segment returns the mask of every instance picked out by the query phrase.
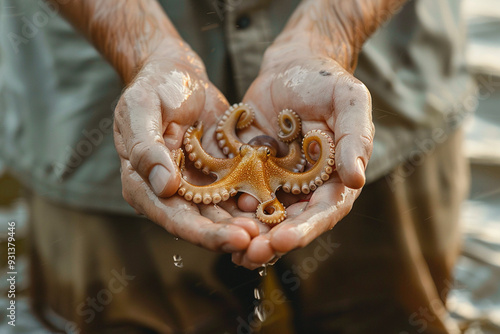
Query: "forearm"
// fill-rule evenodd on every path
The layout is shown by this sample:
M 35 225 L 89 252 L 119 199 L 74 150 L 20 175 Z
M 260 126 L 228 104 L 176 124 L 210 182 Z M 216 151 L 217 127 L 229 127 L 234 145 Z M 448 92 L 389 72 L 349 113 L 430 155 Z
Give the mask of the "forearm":
M 407 0 L 304 0 L 294 13 L 283 31 L 276 40 L 275 45 L 281 45 L 291 43 L 308 43 L 307 51 L 333 58 L 349 71 L 354 71 L 361 46 L 380 25 L 387 20 L 404 4 Z
M 162 43 L 182 44 L 182 40 L 173 25 L 156 0 L 76 0 L 68 1 L 63 5 L 56 0 L 48 0 L 58 6 L 61 14 L 77 28 L 115 68 L 125 83 L 129 83 L 133 78 L 137 70 L 140 69 L 145 60 Z

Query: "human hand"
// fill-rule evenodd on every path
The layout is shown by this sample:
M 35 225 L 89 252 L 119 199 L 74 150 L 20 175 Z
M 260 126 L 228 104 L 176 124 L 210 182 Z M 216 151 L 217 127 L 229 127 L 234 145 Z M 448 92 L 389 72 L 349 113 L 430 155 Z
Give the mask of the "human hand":
M 371 115 L 371 98 L 367 88 L 352 75 L 356 66 L 360 49 L 369 36 L 385 21 L 398 11 L 407 0 L 376 0 L 342 1 L 321 0 L 317 1 L 303 1 L 296 10 L 279 36 L 266 52 L 260 73 L 243 100 L 255 108 L 257 116 L 257 124 L 261 130 L 271 135 L 277 134 L 277 125 L 270 130 L 267 124 L 276 124 L 274 120 L 278 112 L 285 108 L 293 109 L 302 119 L 304 133 L 312 129 L 319 129 L 330 134 L 334 138 L 336 146 L 335 164 L 336 171 L 327 182 L 317 189 L 306 202 L 301 201 L 287 207 L 288 218 L 279 225 L 253 239 L 246 251 L 233 254 L 233 262 L 249 268 L 255 268 L 293 249 L 305 246 L 322 233 L 330 229 L 349 212 L 365 181 L 364 171 L 372 151 L 374 131 Z M 242 209 L 250 210 L 256 205 L 255 200 L 247 196 L 241 196 L 238 204 Z
M 330 229 L 349 212 L 365 181 L 364 171 L 372 150 L 374 129 L 371 117 L 371 97 L 365 86 L 337 62 L 328 57 L 315 55 L 306 50 L 297 50 L 288 45 L 284 47 L 275 48 L 267 52 L 260 74 L 249 89 L 243 101 L 250 104 L 256 112 L 256 127 L 267 134 L 275 137 L 278 131 L 277 114 L 284 109 L 292 109 L 301 117 L 303 134 L 314 129 L 320 129 L 334 138 L 336 149 L 335 160 L 336 172 L 305 201 L 296 202 L 287 207 L 288 218 L 277 226 L 253 239 L 247 250 L 233 254 L 233 261 L 237 264 L 250 268 L 255 268 L 291 250 L 305 246 L 321 234 Z M 255 210 L 256 200 L 247 195 L 240 197 L 239 204 L 243 210 Z M 250 138 L 255 130 L 250 129 L 240 136 Z
M 179 148 L 185 130 L 197 120 L 202 120 L 208 128 L 228 106 L 226 99 L 208 80 L 203 64 L 199 58 L 182 39 L 158 1 L 152 0 L 76 0 L 63 2 L 51 0 L 63 16 L 80 31 L 114 68 L 127 86 L 115 110 L 114 135 L 115 145 L 121 160 L 121 171 L 123 196 L 137 211 L 162 226 L 172 234 L 208 249 L 230 252 L 247 248 L 252 236 L 258 235 L 258 228 L 251 219 L 238 218 L 234 219 L 224 210 L 210 206 L 199 207 L 174 195 L 180 182 L 180 177 L 170 155 L 170 150 Z
M 194 52 L 180 40 L 175 40 L 164 43 L 149 57 L 131 83 L 122 94 L 115 111 L 114 135 L 116 147 L 121 160 L 121 168 L 123 195 L 126 200 L 137 212 L 145 215 L 174 235 L 208 249 L 229 252 L 245 249 L 253 236 L 258 234 L 257 225 L 250 219 L 242 217 L 233 219 L 231 215 L 220 207 L 209 205 L 197 205 L 174 195 L 178 188 L 181 177 L 171 155 L 171 151 L 181 147 L 183 136 L 188 127 L 200 120 L 209 128 L 214 126 L 218 116 L 226 110 L 228 106 L 226 99 L 208 79 L 202 62 Z M 215 141 L 207 140 L 205 149 L 216 148 Z M 213 138 L 208 131 L 206 138 Z

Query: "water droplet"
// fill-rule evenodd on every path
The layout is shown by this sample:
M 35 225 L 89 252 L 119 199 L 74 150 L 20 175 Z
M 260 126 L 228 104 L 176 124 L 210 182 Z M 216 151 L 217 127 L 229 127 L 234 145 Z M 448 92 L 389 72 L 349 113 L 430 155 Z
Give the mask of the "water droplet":
M 266 320 L 267 316 L 263 310 L 261 305 L 257 305 L 259 306 L 255 306 L 254 310 L 254 314 L 259 321 L 264 322 Z
M 178 237 L 174 237 L 174 240 L 177 241 L 180 239 Z
M 268 266 L 273 266 L 280 258 L 280 256 L 275 256 L 272 260 L 268 262 Z
M 179 268 L 182 268 L 183 266 L 183 260 L 181 256 L 177 254 L 175 254 L 174 256 L 173 254 L 174 265 Z
M 263 291 L 261 289 L 257 288 L 255 288 L 254 291 L 254 298 L 257 300 L 261 300 L 264 295 Z
M 259 274 L 262 278 L 263 277 L 267 276 L 267 264 L 263 265 L 262 266 L 259 270 Z

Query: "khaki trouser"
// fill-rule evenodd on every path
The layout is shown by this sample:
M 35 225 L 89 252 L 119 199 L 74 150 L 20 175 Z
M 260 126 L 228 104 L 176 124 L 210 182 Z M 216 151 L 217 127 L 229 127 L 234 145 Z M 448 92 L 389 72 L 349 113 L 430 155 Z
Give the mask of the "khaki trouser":
M 460 236 L 458 226 L 460 205 L 466 194 L 468 186 L 467 164 L 462 153 L 462 132 L 457 130 L 448 140 L 422 159 L 398 167 L 388 176 L 366 186 L 350 214 L 335 227 L 305 248 L 287 254 L 275 264 L 268 278 L 262 308 L 270 313 L 262 331 L 272 333 L 288 333 L 292 327 L 296 333 L 372 333 L 376 334 L 435 333 L 448 333 L 443 324 L 448 316 L 443 303 L 452 284 L 452 268 L 459 251 Z M 34 304 L 38 313 L 42 314 L 49 307 L 67 320 L 64 330 L 94 333 L 253 333 L 254 288 L 261 282 L 258 272 L 237 267 L 231 263 L 229 255 L 210 252 L 173 237 L 156 225 L 142 218 L 81 211 L 51 203 L 36 195 L 30 195 L 31 216 L 32 270 Z M 182 268 L 175 265 L 180 263 L 176 255 L 182 256 Z

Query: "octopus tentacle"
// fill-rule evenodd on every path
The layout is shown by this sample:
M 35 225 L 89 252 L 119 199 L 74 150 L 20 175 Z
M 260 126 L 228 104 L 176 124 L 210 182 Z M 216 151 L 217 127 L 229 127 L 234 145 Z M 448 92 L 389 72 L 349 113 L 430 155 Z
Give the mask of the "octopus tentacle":
M 329 179 L 331 174 L 335 168 L 335 148 L 332 137 L 319 130 L 310 130 L 305 136 L 303 140 L 303 150 L 308 161 L 313 161 L 314 165 L 308 170 L 302 173 L 296 173 L 285 170 L 274 164 L 272 160 L 268 163 L 268 168 L 271 174 L 276 176 L 271 181 L 271 188 L 275 189 L 280 186 L 286 192 L 290 192 L 294 194 L 300 194 L 301 192 L 307 194 L 315 189 Z M 313 141 L 318 143 L 320 147 L 320 157 L 315 161 L 309 156 L 308 147 Z
M 272 159 L 281 167 L 294 172 L 298 172 L 303 171 L 306 161 L 303 156 L 300 146 L 295 140 L 301 135 L 301 120 L 297 113 L 289 109 L 283 109 L 278 116 L 278 124 L 280 128 L 278 135 L 278 137 L 282 142 L 289 143 L 289 153 L 284 157 Z
M 286 218 L 287 214 L 285 209 L 282 203 L 281 203 L 276 197 L 272 199 L 264 202 L 258 205 L 256 213 L 256 217 L 261 221 L 267 224 L 272 225 L 278 224 L 282 222 Z
M 173 160 L 177 165 L 182 173 L 185 169 L 185 158 L 183 150 L 180 148 L 179 147 L 178 149 L 171 151 L 171 153 Z
M 302 154 L 301 146 L 297 140 L 289 144 L 289 149 L 287 155 L 283 157 L 277 157 L 277 153 L 279 148 L 279 144 L 275 138 L 267 135 L 260 135 L 252 138 L 247 144 L 256 148 L 262 146 L 268 147 L 270 151 L 270 155 L 280 167 L 296 172 L 302 171 L 305 165 L 306 161 Z
M 211 172 L 217 175 L 218 179 L 224 177 L 231 169 L 234 164 L 230 159 L 213 157 L 204 150 L 201 144 L 201 138 L 203 134 L 203 125 L 200 120 L 195 126 L 191 126 L 185 133 L 183 143 L 189 160 L 194 162 L 194 166 L 205 174 L 207 175 Z
M 303 171 L 304 167 L 305 167 L 306 161 L 303 156 L 301 146 L 298 141 L 293 141 L 289 146 L 289 151 L 287 155 L 283 157 L 272 157 L 271 159 L 279 166 L 285 169 L 295 172 L 299 172 Z
M 219 180 L 211 184 L 202 186 L 193 184 L 186 180 L 185 175 L 181 179 L 180 185 L 177 193 L 182 196 L 187 200 L 195 203 L 199 203 L 203 202 L 204 204 L 217 203 L 221 201 L 226 201 L 230 197 L 236 195 L 238 191 L 230 185 L 232 184 L 225 179 Z M 184 165 L 185 157 L 181 149 L 174 151 L 174 160 L 180 168 Z M 234 166 L 238 165 L 237 161 Z
M 202 202 L 205 204 L 215 203 L 214 204 L 225 201 L 231 197 L 236 195 L 238 191 L 233 187 L 229 186 L 227 183 L 223 182 L 219 184 L 216 183 L 204 186 L 200 186 L 194 185 L 183 178 L 181 180 L 181 184 L 178 190 L 178 194 L 184 197 L 187 201 L 192 201 L 197 204 Z
M 301 132 L 301 122 L 300 118 L 297 113 L 289 109 L 284 109 L 279 113 L 278 118 L 278 123 L 280 130 L 278 134 L 278 138 L 282 141 L 286 143 L 292 142 L 294 140 L 298 138 Z
M 242 129 L 249 126 L 254 121 L 254 113 L 250 106 L 242 103 L 232 105 L 228 110 L 227 110 L 220 120 L 216 129 L 216 138 L 219 146 L 224 154 L 231 158 L 237 154 L 240 147 L 243 143 L 239 139 L 236 134 L 235 129 Z

